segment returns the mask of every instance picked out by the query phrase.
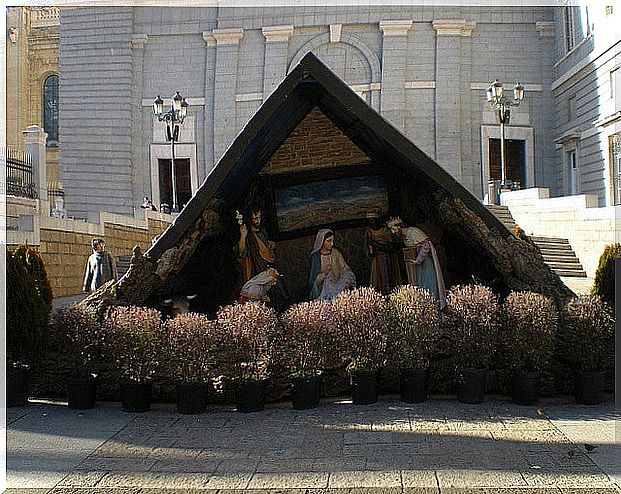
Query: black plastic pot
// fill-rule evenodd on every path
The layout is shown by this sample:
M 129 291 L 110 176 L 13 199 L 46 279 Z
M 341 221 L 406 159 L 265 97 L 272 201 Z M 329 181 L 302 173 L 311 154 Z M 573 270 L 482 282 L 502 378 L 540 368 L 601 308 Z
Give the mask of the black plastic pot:
M 22 367 L 15 367 L 10 365 L 7 366 L 6 385 L 6 407 L 12 407 L 23 406 L 27 404 L 28 392 L 28 372 L 26 368 Z
M 97 384 L 95 378 L 89 377 L 91 378 L 69 378 L 66 382 L 66 386 L 68 405 L 69 409 L 93 409 L 96 405 Z
M 299 410 L 315 408 L 319 405 L 321 393 L 321 376 L 310 376 L 312 377 L 300 378 L 293 378 L 292 381 L 292 392 L 291 390 L 292 403 L 293 408 Z
M 485 396 L 486 385 L 487 379 L 487 369 L 480 369 L 466 368 L 461 370 L 458 379 L 458 401 L 465 403 L 474 404 L 483 403 Z
M 579 371 L 575 371 L 574 388 L 574 394 L 576 403 L 586 405 L 596 405 L 602 403 L 604 400 L 604 372 Z
M 352 387 L 352 396 L 353 404 L 361 405 L 375 403 L 378 401 L 378 379 L 376 371 L 360 370 L 350 372 L 350 383 Z
M 144 412 L 149 410 L 151 405 L 151 382 L 143 382 L 139 383 L 132 381 L 124 380 L 120 382 L 120 387 L 122 402 L 122 410 L 126 412 Z
M 402 369 L 400 373 L 400 387 L 401 401 L 408 403 L 420 403 L 428 400 L 429 369 Z
M 178 412 L 184 414 L 197 414 L 206 412 L 208 401 L 208 384 L 204 383 L 180 383 L 175 386 L 177 408 Z
M 238 380 L 235 396 L 236 396 L 236 401 L 237 411 L 244 413 L 255 412 L 263 410 L 265 406 L 265 401 L 267 384 L 267 380 Z
M 514 372 L 512 380 L 512 401 L 517 404 L 522 405 L 532 405 L 538 402 L 539 398 L 539 388 L 540 372 L 530 372 L 519 370 Z

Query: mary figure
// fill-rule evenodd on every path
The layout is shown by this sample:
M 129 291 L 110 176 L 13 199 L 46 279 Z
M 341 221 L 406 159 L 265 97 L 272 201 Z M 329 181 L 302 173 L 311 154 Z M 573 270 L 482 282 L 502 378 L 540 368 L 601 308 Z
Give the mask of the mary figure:
M 355 276 L 345 261 L 339 250 L 333 246 L 334 242 L 334 231 L 327 229 L 321 229 L 317 234 L 313 249 L 310 255 L 310 272 L 309 277 L 310 299 L 330 300 L 344 290 L 349 288 L 355 286 Z

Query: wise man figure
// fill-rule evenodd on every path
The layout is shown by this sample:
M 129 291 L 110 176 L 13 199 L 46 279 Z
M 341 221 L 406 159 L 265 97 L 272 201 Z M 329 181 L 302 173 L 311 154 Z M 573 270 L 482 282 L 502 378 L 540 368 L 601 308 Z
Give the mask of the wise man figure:
M 427 289 L 438 301 L 442 310 L 446 305 L 446 291 L 441 269 L 436 250 L 428 235 L 418 227 L 407 227 L 399 217 L 389 219 L 388 226 L 395 234 L 401 235 L 404 244 L 403 255 L 409 284 Z
M 275 267 L 276 260 L 275 251 L 275 243 L 269 240 L 266 230 L 262 225 L 262 213 L 259 208 L 254 207 L 249 210 L 248 220 L 249 224 L 247 224 L 240 219 L 240 238 L 235 248 L 237 258 L 241 265 L 242 269 L 242 283 L 246 282 L 255 276 L 271 267 Z
M 385 222 L 381 220 L 378 214 L 374 212 L 367 213 L 368 226 L 366 232 L 366 241 L 367 253 L 370 259 L 371 265 L 369 284 L 378 291 L 383 294 L 387 294 L 391 292 L 393 288 L 401 284 L 400 268 L 397 253 L 400 246 L 400 240 L 397 235 L 388 228 Z

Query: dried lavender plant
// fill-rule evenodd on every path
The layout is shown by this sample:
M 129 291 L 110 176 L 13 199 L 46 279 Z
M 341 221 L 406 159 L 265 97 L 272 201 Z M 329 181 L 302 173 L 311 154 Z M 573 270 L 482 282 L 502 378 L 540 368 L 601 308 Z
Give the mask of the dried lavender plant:
M 217 316 L 217 323 L 221 329 L 225 350 L 228 371 L 234 378 L 246 380 L 259 380 L 268 378 L 274 365 L 281 355 L 282 333 L 276 312 L 262 303 L 248 302 L 250 303 L 228 305 L 219 310 Z
M 172 375 L 181 382 L 188 383 L 204 383 L 208 381 L 216 364 L 217 353 L 221 346 L 220 337 L 216 323 L 204 315 L 193 313 L 186 313 L 166 321 L 166 344 L 169 354 L 168 362 Z
M 501 311 L 502 325 L 499 334 L 500 345 L 507 359 L 513 368 L 530 372 L 543 370 L 553 354 L 555 337 L 558 325 L 558 313 L 553 300 L 541 294 L 530 292 L 512 292 L 503 303 Z
M 614 353 L 614 317 L 612 311 L 599 295 L 580 295 L 565 305 L 561 313 L 561 329 L 559 336 L 562 351 L 567 359 L 576 363 L 579 369 L 586 371 L 600 371 L 611 365 Z
M 289 367 L 294 377 L 308 377 L 316 375 L 322 370 L 336 366 L 340 363 L 339 336 L 335 322 L 334 311 L 330 302 L 322 300 L 301 303 L 291 306 L 281 317 L 285 334 L 285 346 Z
M 457 363 L 465 368 L 484 368 L 490 365 L 494 350 L 499 320 L 499 308 L 498 299 L 489 288 L 481 285 L 459 285 L 451 289 L 447 296 L 445 327 L 452 342 Z
M 333 301 L 336 325 L 342 336 L 344 343 L 344 353 L 350 362 L 348 370 L 376 370 L 384 364 L 385 360 L 389 325 L 386 310 L 386 302 L 384 297 L 371 287 L 362 287 L 339 294 Z
M 410 285 L 405 285 L 395 289 L 387 299 L 389 321 L 391 326 L 390 338 L 391 342 L 391 353 L 394 359 L 402 369 L 423 369 L 428 368 L 432 357 L 436 353 L 440 332 L 440 310 L 437 302 L 428 290 Z
M 52 316 L 52 323 L 54 331 L 59 339 L 59 343 L 65 350 L 70 359 L 70 365 L 72 376 L 80 378 L 87 378 L 97 374 L 103 351 L 105 339 L 105 333 L 102 326 L 97 317 L 95 310 L 90 307 L 75 305 L 57 309 Z
M 163 357 L 163 325 L 159 311 L 149 308 L 134 306 L 117 307 L 112 310 L 105 321 L 106 326 L 111 336 L 110 344 L 121 373 L 127 379 L 137 382 L 144 382 L 150 379 L 155 373 Z

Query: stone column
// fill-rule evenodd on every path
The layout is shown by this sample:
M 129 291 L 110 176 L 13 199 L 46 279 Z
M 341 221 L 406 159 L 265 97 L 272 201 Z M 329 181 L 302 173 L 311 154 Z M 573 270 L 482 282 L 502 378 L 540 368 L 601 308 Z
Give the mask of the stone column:
M 470 81 L 464 79 L 462 72 L 462 63 L 469 64 L 469 57 L 461 54 L 463 37 L 470 37 L 475 26 L 475 22 L 468 22 L 464 20 L 433 20 L 432 25 L 436 32 L 436 65 L 435 122 L 435 160 L 459 182 L 462 178 L 462 145 L 461 108 L 460 104 L 461 96 L 464 92 L 470 92 Z M 464 138 L 470 138 L 470 132 L 464 132 Z
M 25 152 L 31 155 L 32 161 L 33 180 L 35 184 L 35 189 L 40 200 L 48 200 L 47 191 L 46 158 L 46 143 L 47 135 L 42 128 L 35 125 L 31 125 L 26 130 L 22 131 L 24 144 L 24 148 Z
M 132 60 L 131 131 L 131 168 L 132 190 L 132 204 L 135 215 L 137 211 L 143 212 L 137 206 L 141 204 L 143 196 L 148 195 L 152 200 L 153 192 L 149 192 L 150 186 L 150 172 L 147 167 L 149 162 L 143 151 L 148 148 L 143 141 L 142 97 L 144 88 L 143 80 L 144 48 L 149 37 L 144 34 L 134 34 L 131 39 L 132 49 Z
M 400 130 L 404 130 L 405 126 L 404 110 L 405 104 L 405 69 L 408 32 L 413 24 L 413 20 L 386 20 L 379 23 L 379 27 L 383 34 L 382 53 L 381 98 L 381 114 Z
M 200 184 L 215 165 L 214 130 L 215 126 L 214 113 L 215 68 L 216 62 L 216 41 L 211 31 L 205 31 L 201 34 L 206 45 L 205 60 L 205 77 L 204 100 L 204 166 L 199 168 L 199 182 Z
M 267 99 L 271 93 L 285 77 L 287 72 L 287 59 L 288 43 L 294 29 L 292 25 L 284 26 L 271 26 L 262 28 L 262 32 L 265 38 L 264 74 L 263 89 L 263 102 Z
M 224 29 L 213 29 L 212 34 L 216 42 L 216 61 L 214 99 L 214 120 L 213 124 L 214 134 L 214 162 L 217 162 L 236 135 L 236 102 L 239 43 L 243 35 L 243 28 L 228 28 Z

